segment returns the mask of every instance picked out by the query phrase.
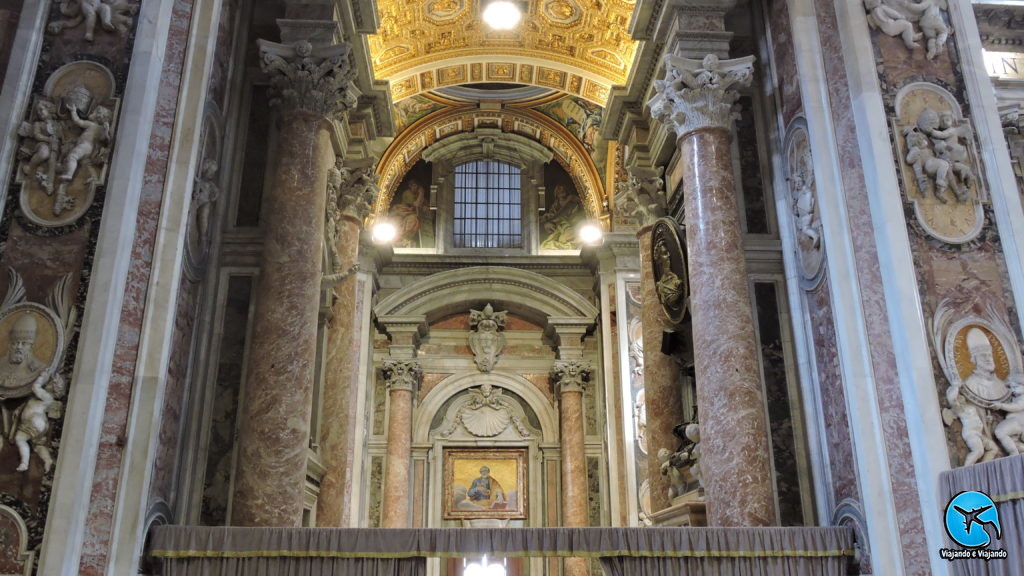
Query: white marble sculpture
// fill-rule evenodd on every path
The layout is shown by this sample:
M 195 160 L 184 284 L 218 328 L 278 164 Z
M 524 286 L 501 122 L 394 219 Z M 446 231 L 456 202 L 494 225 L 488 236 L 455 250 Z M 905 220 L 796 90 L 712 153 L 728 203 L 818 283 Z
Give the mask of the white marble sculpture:
M 18 133 L 23 139 L 20 152 L 28 161 L 21 166 L 23 175 L 27 178 L 34 178 L 48 193 L 52 193 L 57 173 L 58 157 L 60 153 L 63 129 L 57 117 L 57 105 L 48 99 L 39 99 L 36 103 L 32 120 L 21 123 Z
M 923 38 L 926 42 L 926 57 L 930 60 L 935 58 L 944 51 L 950 31 L 943 17 L 943 11 L 947 9 L 947 0 L 863 0 L 869 24 L 889 36 L 901 38 L 908 49 L 913 50 L 919 46 L 918 41 Z M 915 23 L 920 29 L 920 33 L 914 28 Z
M 201 163 L 200 169 L 197 175 L 193 191 L 193 201 L 194 219 L 193 223 L 196 227 L 199 242 L 200 250 L 205 252 L 210 238 L 210 229 L 211 213 L 220 194 L 220 190 L 216 180 L 219 167 L 218 162 L 212 158 L 208 158 Z
M 485 381 L 478 389 L 469 389 L 467 398 L 456 410 L 449 423 L 438 436 L 442 438 L 450 438 L 461 428 L 474 438 L 494 438 L 511 429 L 514 438 L 528 438 L 533 435 L 523 421 L 521 407 L 514 401 L 505 397 L 501 388 L 496 387 Z
M 637 166 L 632 166 L 626 169 L 629 176 L 627 180 L 618 184 L 615 200 L 616 207 L 621 214 L 627 217 L 635 218 L 641 228 L 649 225 L 659 218 L 665 216 L 665 199 L 664 190 L 663 167 L 652 168 Z
M 47 433 L 50 429 L 50 420 L 60 418 L 62 414 L 62 404 L 56 399 L 64 397 L 66 390 L 63 378 L 47 369 L 33 381 L 32 394 L 13 414 L 13 428 L 10 434 L 11 441 L 16 445 L 20 459 L 16 471 L 28 471 L 30 456 L 30 448 L 40 459 L 43 465 L 44 472 L 49 472 L 53 463 L 53 458 L 48 445 Z
M 660 470 L 662 475 L 669 479 L 669 485 L 668 496 L 670 500 L 682 495 L 686 492 L 686 483 L 681 469 L 673 464 L 672 458 L 675 454 L 666 448 L 660 448 L 657 454 L 658 459 L 661 463 Z
M 943 421 L 948 427 L 958 422 L 960 426 L 959 436 L 966 448 L 963 458 L 965 466 L 994 459 L 1002 455 L 1020 453 L 1024 428 L 1024 363 L 1012 329 L 1002 317 L 989 306 L 981 315 L 959 312 L 956 301 L 948 299 L 938 305 L 932 328 L 932 338 L 949 385 L 944 395 L 948 407 L 943 410 Z
M 492 372 L 505 345 L 505 337 L 502 331 L 505 326 L 507 318 L 507 311 L 495 312 L 491 304 L 487 304 L 482 310 L 471 310 L 469 322 L 474 331 L 469 335 L 469 343 L 474 356 L 474 360 L 479 370 L 484 373 Z
M 53 34 L 58 34 L 64 30 L 77 27 L 84 24 L 85 30 L 84 38 L 90 42 L 94 40 L 95 28 L 98 23 L 104 31 L 126 34 L 131 28 L 133 17 L 139 10 L 139 4 L 133 0 L 62 0 L 60 4 L 60 13 L 68 19 L 54 22 L 48 25 L 47 31 Z

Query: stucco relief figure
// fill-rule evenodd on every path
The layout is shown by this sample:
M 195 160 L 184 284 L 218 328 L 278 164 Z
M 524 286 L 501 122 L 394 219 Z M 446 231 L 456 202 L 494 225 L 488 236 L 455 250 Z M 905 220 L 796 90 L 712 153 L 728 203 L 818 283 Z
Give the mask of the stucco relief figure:
M 1007 413 L 1004 419 L 995 427 L 994 434 L 1008 455 L 1019 455 L 1024 449 L 1024 375 L 1016 374 L 1009 377 L 1012 398 L 1011 402 L 997 403 L 995 407 Z
M 947 193 L 951 184 L 951 167 L 948 161 L 937 157 L 930 145 L 929 139 L 922 133 L 913 128 L 905 130 L 905 137 L 908 149 L 906 162 L 912 167 L 918 188 L 923 193 L 934 185 L 934 197 L 944 203 L 948 202 Z
M 195 218 L 194 223 L 196 227 L 200 249 L 204 252 L 210 237 L 210 225 L 211 213 L 220 194 L 219 188 L 217 184 L 217 174 L 219 167 L 218 163 L 215 159 L 209 158 L 202 162 L 200 170 L 195 183 L 193 194 L 193 203 Z
M 57 400 L 65 395 L 65 385 L 63 379 L 58 375 L 45 370 L 33 381 L 31 397 L 13 413 L 13 427 L 8 439 L 16 445 L 20 460 L 17 471 L 28 471 L 31 449 L 42 461 L 44 472 L 49 472 L 54 462 L 48 444 L 47 432 L 50 428 L 49 419 L 59 419 L 62 413 L 62 404 Z
M 668 448 L 660 448 L 657 454 L 658 459 L 661 463 L 660 470 L 662 475 L 668 477 L 669 483 L 668 496 L 670 500 L 683 495 L 686 491 L 686 483 L 683 477 L 682 471 L 672 463 L 672 456 L 674 455 Z
M 662 274 L 656 285 L 656 291 L 660 302 L 667 308 L 675 308 L 680 305 L 680 301 L 685 295 L 685 287 L 681 278 L 672 271 L 671 256 L 667 247 L 664 242 L 658 242 L 654 248 L 654 259 L 661 265 Z
M 476 330 L 469 335 L 469 343 L 474 356 L 474 360 L 479 370 L 486 373 L 492 371 L 505 345 L 505 336 L 500 332 L 505 328 L 507 311 L 495 312 L 491 304 L 487 304 L 483 310 L 470 310 L 470 326 Z
M 988 461 L 1001 456 L 1001 447 L 1008 454 L 1020 453 L 1024 423 L 1024 364 L 1012 330 L 997 312 L 989 306 L 983 316 L 968 316 L 957 321 L 954 302 L 947 300 L 940 303 L 933 321 L 933 343 L 941 350 L 940 363 L 950 384 L 944 394 L 948 407 L 942 413 L 944 423 L 950 427 L 959 421 L 961 438 L 966 448 L 963 457 L 963 466 Z
M 645 396 L 645 390 L 640 390 L 637 394 L 633 407 L 633 415 L 636 428 L 636 437 L 637 445 L 644 454 L 648 454 L 647 441 L 647 414 Z
M 33 121 L 23 122 L 19 128 L 18 133 L 24 139 L 19 150 L 20 155 L 28 161 L 21 166 L 23 175 L 27 178 L 35 179 L 48 193 L 52 193 L 57 171 L 57 162 L 61 146 L 61 126 L 57 118 L 57 105 L 48 99 L 41 99 L 36 102 Z
M 326 273 L 332 273 L 342 270 L 342 264 L 338 246 L 339 232 L 339 223 L 341 216 L 341 210 L 339 204 L 340 189 L 343 183 L 343 168 L 339 161 L 328 170 L 327 198 L 325 206 L 325 241 L 330 262 L 330 270 Z
M 918 117 L 918 127 L 930 136 L 937 156 L 950 163 L 951 170 L 959 181 L 955 181 L 957 196 L 960 201 L 965 201 L 970 188 L 973 184 L 975 177 L 973 171 L 969 165 L 968 147 L 964 144 L 971 136 L 970 127 L 958 124 L 951 110 L 943 110 L 937 114 L 928 107 Z
M 14 323 L 9 333 L 7 356 L 0 358 L 0 399 L 3 395 L 3 391 L 9 391 L 22 387 L 28 382 L 32 381 L 47 368 L 48 363 L 37 357 L 33 350 L 38 335 L 38 322 L 31 313 L 22 313 Z
M 913 50 L 919 46 L 918 41 L 924 38 L 926 42 L 926 57 L 930 60 L 936 57 L 944 51 L 950 30 L 943 17 L 943 10 L 947 9 L 947 0 L 863 0 L 869 24 L 889 36 L 901 38 L 908 49 Z M 920 28 L 920 32 L 915 31 L 914 23 Z
M 97 22 L 105 31 L 126 34 L 132 25 L 132 16 L 138 13 L 139 5 L 131 0 L 63 0 L 60 5 L 60 13 L 69 19 L 54 22 L 48 25 L 47 30 L 52 34 L 57 34 L 64 30 L 84 24 L 85 28 L 84 38 L 88 41 L 93 41 Z

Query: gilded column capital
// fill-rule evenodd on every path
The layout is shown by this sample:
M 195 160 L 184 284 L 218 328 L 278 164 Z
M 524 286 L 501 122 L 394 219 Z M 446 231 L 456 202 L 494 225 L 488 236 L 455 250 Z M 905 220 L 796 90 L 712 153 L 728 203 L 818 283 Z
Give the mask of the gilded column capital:
M 357 72 L 350 61 L 351 44 L 345 43 L 323 46 L 315 46 L 304 40 L 289 44 L 281 44 L 258 39 L 261 61 L 261 68 L 270 81 L 270 104 L 284 111 L 299 111 L 334 118 L 355 107 L 361 93 L 353 82 Z
M 419 385 L 422 369 L 418 361 L 410 360 L 388 360 L 383 363 L 382 370 L 388 390 L 407 390 L 415 393 Z
M 618 185 L 618 190 L 615 196 L 615 206 L 621 211 L 622 215 L 636 219 L 641 229 L 651 226 L 658 219 L 665 215 L 666 198 L 664 188 L 663 167 L 656 168 L 637 166 L 631 166 L 627 168 L 629 178 Z
M 653 118 L 675 131 L 677 138 L 681 138 L 688 133 L 705 128 L 719 128 L 730 130 L 737 115 L 735 107 L 740 94 L 736 89 L 749 86 L 752 80 L 754 56 L 722 61 L 715 54 L 709 54 L 699 61 L 668 53 L 664 58 L 666 73 L 664 79 L 655 81 L 656 94 L 648 103 Z
M 592 371 L 592 367 L 590 363 L 586 361 L 573 359 L 574 360 L 560 360 L 554 362 L 552 372 L 559 394 L 567 392 L 583 392 L 586 387 Z

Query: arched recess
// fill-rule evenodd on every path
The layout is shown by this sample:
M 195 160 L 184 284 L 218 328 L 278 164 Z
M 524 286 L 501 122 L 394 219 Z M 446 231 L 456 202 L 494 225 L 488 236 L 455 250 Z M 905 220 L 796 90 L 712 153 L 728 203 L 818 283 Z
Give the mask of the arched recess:
M 550 329 L 552 319 L 576 318 L 594 323 L 600 311 L 579 294 L 567 287 L 542 275 L 530 271 L 506 267 L 480 266 L 452 270 L 434 274 L 405 287 L 382 300 L 374 309 L 378 318 L 395 317 L 423 317 L 427 324 L 449 315 L 462 312 L 473 307 L 479 308 L 489 303 L 497 309 L 507 311 Z
M 402 132 L 383 154 L 377 168 L 380 191 L 373 213 L 381 216 L 387 213 L 394 195 L 404 176 L 413 165 L 422 158 L 425 150 L 447 139 L 482 129 L 493 130 L 496 137 L 512 134 L 528 138 L 549 149 L 573 180 L 589 217 L 598 219 L 605 210 L 606 195 L 600 174 L 590 154 L 576 136 L 556 121 L 535 110 L 523 108 L 511 108 L 499 110 L 482 110 L 472 105 L 438 111 L 420 120 Z
M 478 387 L 486 382 L 494 386 L 514 393 L 523 399 L 536 414 L 541 424 L 542 442 L 553 443 L 558 441 L 558 418 L 551 403 L 532 383 L 521 376 L 498 371 L 487 373 L 473 371 L 449 376 L 429 392 L 420 403 L 417 408 L 413 424 L 413 443 L 429 443 L 432 421 L 437 413 L 450 398 L 468 389 Z

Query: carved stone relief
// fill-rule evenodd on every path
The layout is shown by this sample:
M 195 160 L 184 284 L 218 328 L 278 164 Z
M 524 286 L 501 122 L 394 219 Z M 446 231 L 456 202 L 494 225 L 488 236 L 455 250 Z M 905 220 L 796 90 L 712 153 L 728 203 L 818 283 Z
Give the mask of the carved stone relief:
M 688 270 L 685 249 L 680 239 L 677 224 L 671 218 L 661 218 L 655 225 L 652 235 L 651 251 L 656 293 L 663 311 L 670 321 L 677 324 L 682 322 L 688 306 Z
M 219 155 L 221 148 L 217 123 L 213 115 L 208 115 L 204 121 L 203 138 L 200 150 L 199 160 L 194 179 L 190 212 L 185 245 L 185 259 L 190 277 L 200 280 L 209 253 L 214 217 L 218 200 L 221 192 L 219 182 Z
M 946 0 L 863 0 L 869 24 L 888 36 L 901 38 L 907 48 L 912 51 L 920 46 L 919 41 L 923 40 L 926 48 L 926 56 L 930 61 L 944 52 L 950 29 L 945 21 L 944 12 L 948 8 Z
M 19 126 L 20 145 L 18 153 L 21 160 L 16 173 L 16 181 L 22 184 L 20 202 L 22 210 L 28 219 L 41 226 L 61 226 L 72 223 L 84 214 L 92 204 L 96 189 L 105 183 L 111 150 L 111 139 L 116 130 L 119 100 L 114 97 L 115 81 L 111 72 L 100 64 L 82 61 L 66 65 L 57 70 L 47 81 L 42 95 L 37 96 L 31 108 L 30 118 Z
M 824 257 L 821 219 L 818 206 L 813 160 L 804 119 L 797 119 L 790 128 L 786 141 L 786 175 L 790 193 L 790 203 L 793 214 L 800 270 L 806 283 L 814 284 L 820 279 Z
M 968 119 L 963 117 L 960 107 L 953 96 L 941 87 L 926 83 L 912 83 L 901 89 L 895 99 L 897 118 L 892 120 L 907 198 L 913 205 L 918 222 L 927 234 L 947 243 L 958 244 L 969 242 L 980 234 L 984 223 L 982 204 L 985 198 L 982 182 L 977 176 L 977 161 L 972 128 Z
M 84 38 L 88 41 L 93 41 L 97 23 L 101 30 L 111 33 L 126 34 L 132 26 L 133 18 L 139 11 L 139 3 L 134 0 L 62 0 L 60 4 L 60 13 L 67 18 L 50 23 L 47 27 L 47 31 L 52 34 L 60 34 L 62 31 L 84 25 L 85 31 Z
M 422 369 L 419 363 L 414 360 L 386 360 L 382 366 L 382 370 L 388 390 L 409 390 L 415 393 L 418 388 L 422 373 Z
M 582 360 L 557 360 L 553 366 L 552 375 L 557 385 L 559 392 L 568 391 L 584 391 L 589 381 L 592 370 L 590 363 Z
M 615 196 L 615 204 L 619 214 L 627 218 L 634 218 L 641 228 L 651 225 L 656 220 L 664 216 L 666 203 L 664 191 L 663 167 L 652 168 L 637 166 L 627 167 L 628 179 L 619 183 L 617 192 Z
M 0 350 L 6 350 L 6 355 L 0 359 L 0 406 L 3 440 L 14 445 L 20 457 L 16 471 L 27 471 L 33 453 L 39 458 L 45 474 L 49 472 L 53 463 L 51 447 L 58 439 L 49 437 L 50 421 L 62 419 L 62 400 L 67 391 L 66 383 L 60 372 L 65 352 L 65 343 L 71 335 L 75 320 L 70 276 L 63 277 L 53 288 L 46 306 L 25 300 L 24 284 L 17 273 L 11 268 L 8 292 L 0 308 Z
M 269 79 L 271 88 L 271 105 L 286 111 L 303 111 L 331 118 L 336 118 L 355 107 L 361 93 L 354 83 L 356 72 L 350 61 L 351 45 L 346 43 L 329 46 L 314 46 L 304 40 L 288 46 L 259 39 L 261 67 Z
M 4 505 L 0 505 L 0 574 L 7 576 L 30 576 L 33 572 L 34 557 L 35 553 L 27 550 L 29 535 L 24 521 L 16 511 Z
M 947 427 L 959 428 L 960 442 L 956 443 L 953 454 L 963 454 L 962 462 L 965 466 L 1007 455 L 1015 455 L 1024 450 L 1024 363 L 1015 337 L 1006 320 L 991 307 L 986 307 L 981 314 L 965 313 L 951 300 L 945 300 L 938 306 L 932 326 L 932 339 L 943 371 L 949 384 L 943 396 L 946 404 L 942 416 Z
M 469 322 L 474 331 L 469 335 L 469 343 L 474 356 L 474 360 L 479 370 L 486 373 L 492 371 L 505 345 L 505 337 L 502 333 L 506 322 L 507 311 L 495 312 L 491 304 L 487 304 L 483 310 L 471 310 Z
M 529 439 L 537 436 L 526 423 L 523 408 L 515 401 L 503 395 L 504 390 L 485 381 L 479 388 L 469 390 L 466 398 L 452 406 L 438 434 L 438 438 L 449 439 L 460 430 L 474 438 L 483 438 L 494 439 L 504 435 L 514 439 Z
M 354 263 L 346 271 L 340 253 L 340 220 L 344 216 L 361 223 L 369 213 L 379 192 L 377 185 L 378 176 L 371 165 L 356 167 L 347 167 L 339 160 L 328 172 L 328 178 L 324 236 L 328 260 L 327 269 L 324 273 L 323 283 L 325 287 L 341 283 L 359 269 L 358 263 Z

